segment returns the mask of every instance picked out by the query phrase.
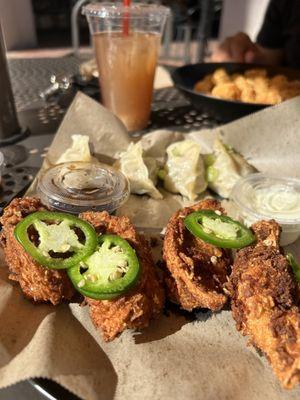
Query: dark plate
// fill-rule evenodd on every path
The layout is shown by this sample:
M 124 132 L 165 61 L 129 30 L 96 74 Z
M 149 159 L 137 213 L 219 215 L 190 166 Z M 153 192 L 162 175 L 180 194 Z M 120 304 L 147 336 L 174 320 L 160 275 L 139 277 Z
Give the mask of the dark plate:
M 195 83 L 203 78 L 207 75 L 212 73 L 219 68 L 224 68 L 229 74 L 236 73 L 242 73 L 248 69 L 257 68 L 263 68 L 267 70 L 268 76 L 273 76 L 277 74 L 281 74 L 285 75 L 290 79 L 300 79 L 300 70 L 293 70 L 288 68 L 271 66 L 267 66 L 255 64 L 233 63 L 201 63 L 188 65 L 175 69 L 171 75 L 175 85 L 191 102 L 195 108 L 222 122 L 229 122 L 260 110 L 269 106 L 262 104 L 255 104 L 221 99 L 200 93 L 193 90 Z
M 80 400 L 80 398 L 71 393 L 67 390 L 53 381 L 47 379 L 41 378 L 36 378 L 34 379 L 30 379 L 29 382 L 35 389 L 45 397 L 45 399 L 54 400 Z

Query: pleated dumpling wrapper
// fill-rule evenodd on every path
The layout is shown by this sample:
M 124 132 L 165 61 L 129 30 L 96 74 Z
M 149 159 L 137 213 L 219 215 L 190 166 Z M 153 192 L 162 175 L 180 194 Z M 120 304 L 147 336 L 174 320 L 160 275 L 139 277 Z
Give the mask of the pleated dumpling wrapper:
M 255 168 L 251 165 L 238 153 L 233 149 L 223 143 L 220 139 L 216 139 L 214 143 L 214 150 L 213 154 L 209 155 L 210 162 L 207 171 L 208 187 L 224 198 L 229 198 L 231 192 L 236 182 L 242 177 L 244 177 L 252 173 L 257 172 Z
M 157 179 L 157 171 L 158 169 L 156 159 L 148 157 L 143 157 L 143 150 L 140 143 L 131 143 L 125 152 L 121 153 L 119 160 L 114 165 L 128 178 L 130 185 L 130 192 L 134 194 L 146 194 L 155 199 L 162 199 L 163 196 L 155 186 Z
M 205 176 L 205 170 L 203 158 L 200 152 L 201 148 L 200 144 L 192 140 L 185 140 L 171 144 L 167 149 L 167 161 L 165 167 L 164 185 L 167 190 L 173 193 L 178 193 L 192 201 L 196 199 L 200 193 L 206 190 L 207 184 Z

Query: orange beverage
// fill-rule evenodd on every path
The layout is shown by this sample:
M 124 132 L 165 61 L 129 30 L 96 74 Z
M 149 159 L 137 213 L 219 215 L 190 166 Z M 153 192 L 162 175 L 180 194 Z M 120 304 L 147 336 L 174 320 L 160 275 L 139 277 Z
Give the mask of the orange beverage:
M 99 33 L 94 35 L 94 43 L 99 74 L 99 81 L 102 99 L 103 104 L 119 117 L 125 125 L 129 131 L 143 129 L 148 123 L 151 107 L 153 88 L 153 84 L 160 41 L 160 35 L 153 33 L 147 33 L 133 32 L 128 35 L 123 35 L 123 33 L 107 32 L 109 33 Z
M 99 82 L 103 104 L 121 119 L 129 131 L 144 129 L 148 125 L 153 89 L 153 84 L 159 49 L 162 30 L 169 12 L 166 7 L 148 4 L 133 4 L 129 6 L 125 6 L 119 3 L 107 3 L 93 3 L 83 8 L 83 12 L 87 17 L 94 44 L 95 53 L 99 72 Z

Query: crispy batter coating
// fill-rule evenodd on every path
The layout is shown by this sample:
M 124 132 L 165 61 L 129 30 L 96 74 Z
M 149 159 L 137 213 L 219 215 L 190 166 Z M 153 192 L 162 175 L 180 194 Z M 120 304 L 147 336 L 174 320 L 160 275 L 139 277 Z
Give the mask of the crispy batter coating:
M 214 85 L 217 85 L 225 83 L 230 82 L 230 78 L 225 69 L 223 68 L 218 68 L 218 69 L 214 71 L 214 72 L 211 76 L 212 81 Z
M 159 315 L 162 310 L 164 303 L 164 291 L 157 277 L 151 251 L 147 241 L 143 236 L 138 234 L 128 218 L 111 216 L 106 212 L 85 212 L 80 215 L 81 218 L 91 223 L 95 228 L 97 232 L 114 234 L 118 235 L 127 240 L 136 251 L 142 269 L 140 278 L 136 286 L 124 295 L 112 300 L 94 300 L 86 297 L 86 300 L 90 307 L 90 315 L 93 322 L 96 327 L 101 329 L 105 341 L 110 341 L 126 329 L 140 329 L 148 326 L 151 320 Z
M 241 331 L 243 335 L 249 336 L 251 343 L 265 353 L 277 377 L 284 388 L 293 388 L 300 380 L 300 310 L 297 306 L 298 300 L 297 286 L 291 269 L 279 246 L 280 227 L 275 221 L 261 221 L 252 226 L 257 238 L 257 244 L 243 249 L 238 252 L 233 266 L 233 270 L 228 287 L 232 297 L 232 312 L 237 324 L 237 329 Z
M 229 82 L 225 82 L 227 83 L 222 83 L 218 84 L 213 88 L 211 92 L 212 96 L 219 97 L 217 98 L 232 100 L 239 100 L 241 95 L 241 91 L 240 90 L 235 83 Z
M 194 89 L 199 92 L 206 93 L 210 93 L 214 85 L 213 81 L 212 83 L 212 75 L 206 75 L 204 79 L 197 82 Z
M 167 226 L 163 250 L 163 256 L 166 263 L 167 273 L 165 280 L 167 287 L 170 300 L 179 304 L 184 309 L 190 311 L 196 308 L 208 308 L 214 311 L 219 310 L 226 304 L 227 297 L 223 291 L 223 284 L 226 282 L 231 260 L 229 252 L 207 243 L 194 236 L 185 228 L 184 221 L 184 217 L 195 211 L 203 209 L 218 210 L 224 214 L 224 211 L 217 200 L 206 199 L 193 206 L 185 208 L 175 213 L 171 218 Z
M 243 74 L 235 73 L 230 75 L 223 69 L 219 67 L 213 74 L 207 75 L 201 80 L 194 85 L 194 90 L 223 99 L 232 100 L 239 100 L 243 102 L 261 104 L 277 104 L 281 102 L 294 97 L 300 95 L 300 80 L 289 80 L 285 75 L 276 75 L 272 77 L 267 77 L 267 70 L 258 68 L 246 70 Z
M 0 239 L 5 254 L 5 258 L 9 269 L 9 279 L 19 282 L 21 288 L 25 296 L 35 302 L 51 302 L 54 306 L 66 300 L 70 300 L 76 292 L 70 282 L 65 271 L 57 270 L 51 270 L 43 267 L 31 258 L 14 237 L 14 228 L 22 219 L 33 212 L 46 210 L 38 198 L 34 198 L 26 197 L 24 198 L 17 198 L 12 201 L 8 207 L 6 207 L 0 221 L 3 226 Z

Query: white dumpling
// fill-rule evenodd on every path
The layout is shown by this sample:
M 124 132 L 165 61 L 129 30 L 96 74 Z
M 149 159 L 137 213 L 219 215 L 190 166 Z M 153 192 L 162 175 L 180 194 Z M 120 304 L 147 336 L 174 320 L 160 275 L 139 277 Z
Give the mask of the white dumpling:
M 72 137 L 72 145 L 67 149 L 65 151 L 59 158 L 56 162 L 56 164 L 75 161 L 87 162 L 91 162 L 95 160 L 92 156 L 90 151 L 89 140 L 89 136 L 85 135 L 75 134 Z
M 215 139 L 214 146 L 213 161 L 207 170 L 208 184 L 209 187 L 221 196 L 228 199 L 235 183 L 241 178 L 257 171 L 256 169 L 247 162 L 241 155 L 222 143 L 221 139 Z
M 166 171 L 166 174 L 164 178 L 164 185 L 167 190 L 173 193 L 179 193 L 190 200 L 195 200 L 199 194 L 206 190 L 207 184 L 205 177 L 204 161 L 200 153 L 201 148 L 199 144 L 192 140 L 186 140 L 178 142 L 171 145 L 167 148 L 167 162 L 165 167 Z
M 131 143 L 126 151 L 121 154 L 119 159 L 116 165 L 128 179 L 130 184 L 130 192 L 136 194 L 147 194 L 155 199 L 162 199 L 163 197 L 161 193 L 156 189 L 155 185 L 151 179 L 151 177 L 156 177 L 156 172 L 157 168 L 155 159 L 150 158 L 143 159 L 143 151 L 142 147 L 140 143 L 135 144 Z

